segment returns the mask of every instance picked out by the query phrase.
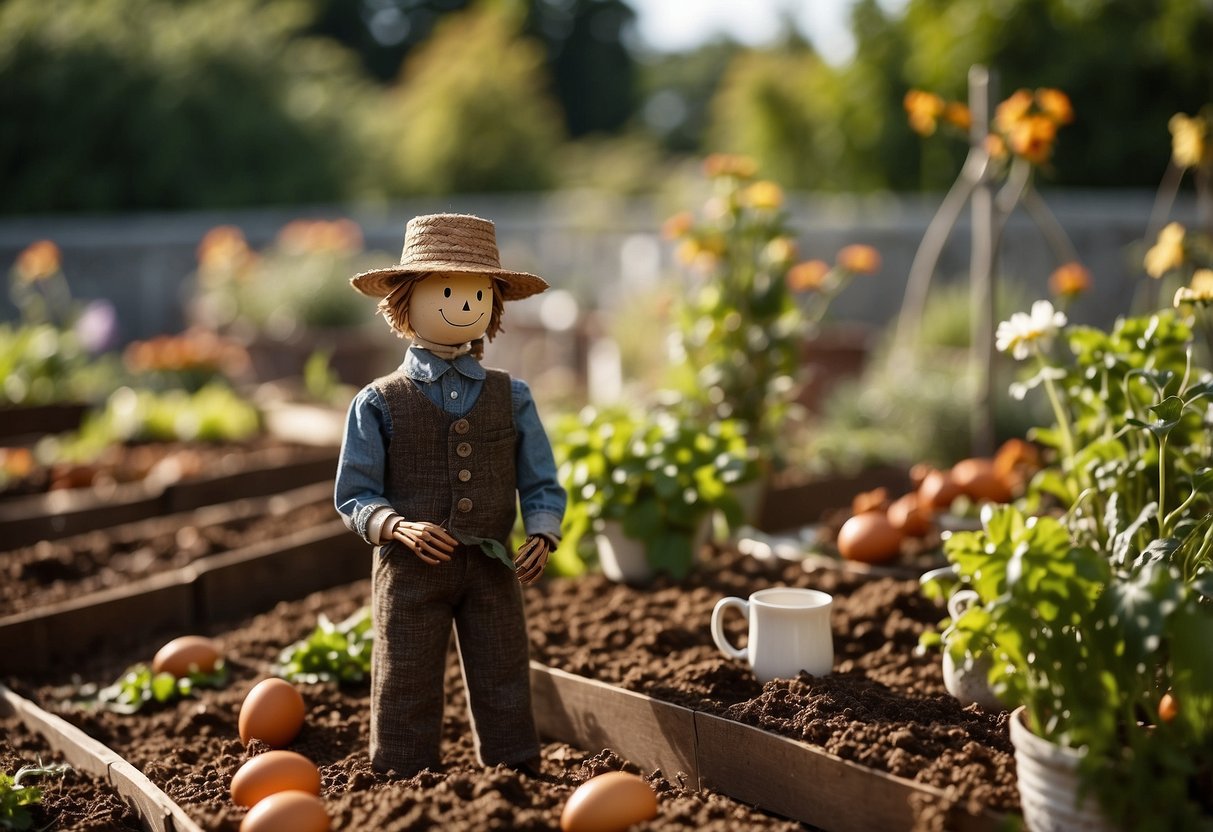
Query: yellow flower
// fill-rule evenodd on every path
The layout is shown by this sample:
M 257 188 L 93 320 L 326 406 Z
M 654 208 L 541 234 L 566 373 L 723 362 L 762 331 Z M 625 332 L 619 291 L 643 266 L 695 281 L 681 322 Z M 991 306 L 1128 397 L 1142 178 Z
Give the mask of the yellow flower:
M 786 277 L 789 288 L 794 292 L 800 293 L 818 290 L 822 286 L 831 270 L 829 264 L 819 259 L 798 263 L 789 270 Z
M 1027 115 L 1016 122 L 1010 135 L 1011 150 L 1033 164 L 1040 164 L 1047 161 L 1052 151 L 1057 125 L 1051 118 L 1041 115 Z
M 790 262 L 797 254 L 797 244 L 792 238 L 785 236 L 779 236 L 772 239 L 766 246 L 764 252 L 769 262 L 780 265 Z
M 1184 303 L 1196 303 L 1207 305 L 1213 302 L 1213 269 L 1199 269 L 1194 273 L 1189 287 L 1182 287 L 1177 291 L 1172 304 L 1177 307 Z
M 676 256 L 679 261 L 685 265 L 689 265 L 693 264 L 700 253 L 701 249 L 697 241 L 693 239 L 684 239 L 678 246 L 676 250 Z
M 1057 125 L 1070 124 L 1074 119 L 1073 107 L 1069 97 L 1061 90 L 1049 88 L 1043 88 L 1036 91 L 1036 103 L 1039 109 Z
M 911 88 L 905 95 L 903 102 L 911 128 L 920 135 L 925 136 L 931 135 L 935 132 L 937 119 L 945 112 L 944 100 L 935 94 Z
M 969 109 L 964 103 L 953 101 L 946 104 L 942 115 L 944 121 L 963 131 L 967 131 L 971 128 L 972 117 Z
M 1001 134 L 1010 135 L 1018 122 L 1028 115 L 1034 100 L 1033 94 L 1025 89 L 1020 89 L 997 106 L 994 119 L 995 127 Z
M 1092 285 L 1092 278 L 1089 270 L 1077 262 L 1068 262 L 1057 268 L 1051 275 L 1049 279 L 1050 289 L 1055 296 L 1070 297 L 1089 291 Z
M 1198 167 L 1205 159 L 1208 148 L 1208 123 L 1200 117 L 1190 117 L 1183 114 L 1174 114 L 1167 124 L 1172 135 L 1172 157 L 1175 163 L 1182 168 Z
M 241 230 L 233 226 L 220 226 L 212 229 L 205 234 L 197 249 L 197 256 L 202 271 L 233 271 L 252 260 L 252 254 Z
M 764 210 L 775 210 L 781 207 L 783 200 L 783 193 L 779 185 L 770 181 L 764 180 L 753 183 L 745 190 L 743 200 L 755 209 Z
M 665 239 L 672 240 L 679 239 L 686 235 L 692 228 L 694 224 L 694 219 L 692 214 L 688 211 L 684 211 L 670 217 L 663 223 L 662 230 L 662 235 Z
M 854 244 L 845 247 L 839 251 L 836 258 L 839 266 L 847 271 L 857 274 L 872 274 L 880 270 L 881 264 L 881 258 L 876 249 L 868 245 Z
M 757 173 L 757 165 L 753 160 L 745 156 L 733 154 L 716 153 L 708 156 L 704 163 L 704 170 L 706 175 L 711 178 L 730 177 L 741 179 L 750 179 Z
M 48 240 L 40 240 L 31 244 L 19 254 L 15 267 L 17 279 L 23 283 L 30 284 L 50 278 L 59 272 L 61 268 L 61 260 L 60 251 L 56 244 Z
M 1144 260 L 1145 269 L 1148 275 L 1156 279 L 1161 279 L 1167 273 L 1183 264 L 1184 260 L 1184 251 L 1183 246 L 1185 234 L 1185 228 L 1178 223 L 1172 222 L 1162 229 L 1154 246 L 1147 251 Z

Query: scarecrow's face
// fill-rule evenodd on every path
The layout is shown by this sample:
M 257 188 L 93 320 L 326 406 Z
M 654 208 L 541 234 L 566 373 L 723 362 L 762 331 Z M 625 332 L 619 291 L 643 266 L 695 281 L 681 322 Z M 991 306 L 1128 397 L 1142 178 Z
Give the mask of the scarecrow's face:
M 408 320 L 413 330 L 424 339 L 441 345 L 459 345 L 484 336 L 490 323 L 493 301 L 491 278 L 483 274 L 432 274 L 420 279 L 414 288 L 408 310 Z

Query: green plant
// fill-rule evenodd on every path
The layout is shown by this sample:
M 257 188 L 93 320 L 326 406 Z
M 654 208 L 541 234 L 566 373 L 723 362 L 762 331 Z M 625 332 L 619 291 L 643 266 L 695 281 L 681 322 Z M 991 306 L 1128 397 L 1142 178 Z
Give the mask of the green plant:
M 13 830 L 30 830 L 33 825 L 32 807 L 42 801 L 42 790 L 35 786 L 24 785 L 22 780 L 32 777 L 62 776 L 72 768 L 65 764 L 44 765 L 40 759 L 36 766 L 23 766 L 12 776 L 0 771 L 0 827 Z
M 681 306 L 671 362 L 671 384 L 702 412 L 702 419 L 734 419 L 744 424 L 765 463 L 780 463 L 778 448 L 794 397 L 805 334 L 823 318 L 830 302 L 855 275 L 875 272 L 879 268 L 880 256 L 868 246 L 851 245 L 839 252 L 835 267 L 817 259 L 796 264 L 797 248 L 784 211 L 782 189 L 772 181 L 754 181 L 755 163 L 743 157 L 713 155 L 704 162 L 713 192 L 698 219 L 688 212 L 673 216 L 664 227 L 665 236 L 679 241 L 678 257 L 692 271 L 692 283 Z
M 338 624 L 333 624 L 323 613 L 319 617 L 317 626 L 310 635 L 284 649 L 278 658 L 279 674 L 290 681 L 312 683 L 323 681 L 344 684 L 357 684 L 369 678 L 374 634 L 370 608 L 362 609 Z
M 589 408 L 576 415 L 569 415 L 558 421 L 553 432 L 561 482 L 570 496 L 561 545 L 553 557 L 553 568 L 568 575 L 584 571 L 585 561 L 578 550 L 582 539 L 609 521 L 619 521 L 626 536 L 644 542 L 649 563 L 655 569 L 680 577 L 688 572 L 694 561 L 693 540 L 705 520 L 715 511 L 721 511 L 731 525 L 741 522 L 741 509 L 733 489 L 757 476 L 757 466 L 742 423 L 726 420 L 702 426 L 685 412 L 661 408 L 643 413 L 619 408 L 601 411 Z
M 141 663 L 131 666 L 113 683 L 97 691 L 95 701 L 103 708 L 117 713 L 133 714 L 152 704 L 165 704 L 192 696 L 194 689 L 201 687 L 224 688 L 229 680 L 229 671 L 220 661 L 212 672 L 192 672 L 180 678 L 166 672 L 154 672 L 150 666 Z

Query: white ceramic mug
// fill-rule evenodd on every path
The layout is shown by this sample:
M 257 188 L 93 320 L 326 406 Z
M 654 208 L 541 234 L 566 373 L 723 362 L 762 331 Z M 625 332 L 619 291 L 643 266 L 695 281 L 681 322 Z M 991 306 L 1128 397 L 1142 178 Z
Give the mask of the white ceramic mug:
M 771 588 L 754 592 L 747 601 L 736 597 L 722 598 L 714 608 L 711 621 L 711 630 L 714 642 L 726 656 L 748 662 L 758 680 L 764 683 L 775 678 L 795 678 L 802 670 L 814 676 L 825 675 L 833 670 L 833 649 L 829 615 L 833 596 L 817 590 L 794 588 Z M 731 607 L 738 608 L 748 619 L 748 647 L 740 650 L 729 643 L 723 629 L 723 613 Z

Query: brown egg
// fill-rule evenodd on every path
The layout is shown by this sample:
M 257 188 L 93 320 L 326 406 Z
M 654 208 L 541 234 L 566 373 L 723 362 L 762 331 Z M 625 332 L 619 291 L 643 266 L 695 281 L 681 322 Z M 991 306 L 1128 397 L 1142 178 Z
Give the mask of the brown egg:
M 844 523 L 837 536 L 837 547 L 843 558 L 868 563 L 881 563 L 894 559 L 900 552 L 902 533 L 894 528 L 885 514 L 871 512 L 853 516 Z
M 239 827 L 240 832 L 328 832 L 331 822 L 321 798 L 306 791 L 288 790 L 271 795 L 262 800 L 248 812 Z
M 622 832 L 637 823 L 654 818 L 658 812 L 655 793 L 643 779 L 625 772 L 610 772 L 590 779 L 577 788 L 566 804 L 562 813 L 560 825 L 563 832 Z
M 241 739 L 246 745 L 253 739 L 258 739 L 275 748 L 281 747 L 291 742 L 297 735 L 303 724 L 305 709 L 302 697 L 296 688 L 288 682 L 279 678 L 269 678 L 258 683 L 246 696 L 239 711 L 238 726 Z
M 919 488 L 918 493 L 920 504 L 925 508 L 929 507 L 933 510 L 946 510 L 960 493 L 955 483 L 951 478 L 950 473 L 936 469 L 926 474 Z
M 321 777 L 318 769 L 307 757 L 291 751 L 273 750 L 254 757 L 243 764 L 233 776 L 230 789 L 232 800 L 239 806 L 252 807 L 266 797 L 279 792 L 291 790 L 303 791 L 319 795 L 321 784 Z
M 851 506 L 853 514 L 859 514 L 871 511 L 885 511 L 889 504 L 888 489 L 884 487 L 879 487 L 870 491 L 859 493 L 853 497 Z
M 192 669 L 206 673 L 213 672 L 221 656 L 218 646 L 210 639 L 194 634 L 177 638 L 169 642 L 159 649 L 153 658 L 152 667 L 155 672 L 167 672 L 177 677 L 187 677 Z
M 890 524 L 904 535 L 912 537 L 919 537 L 924 535 L 930 530 L 931 520 L 931 513 L 920 506 L 919 498 L 917 492 L 909 492 L 896 500 L 888 507 L 887 516 Z
M 981 458 L 973 458 L 960 461 L 951 470 L 952 481 L 961 492 L 975 501 L 1005 503 L 1011 500 L 1011 492 L 1004 479 L 998 473 L 992 460 Z

